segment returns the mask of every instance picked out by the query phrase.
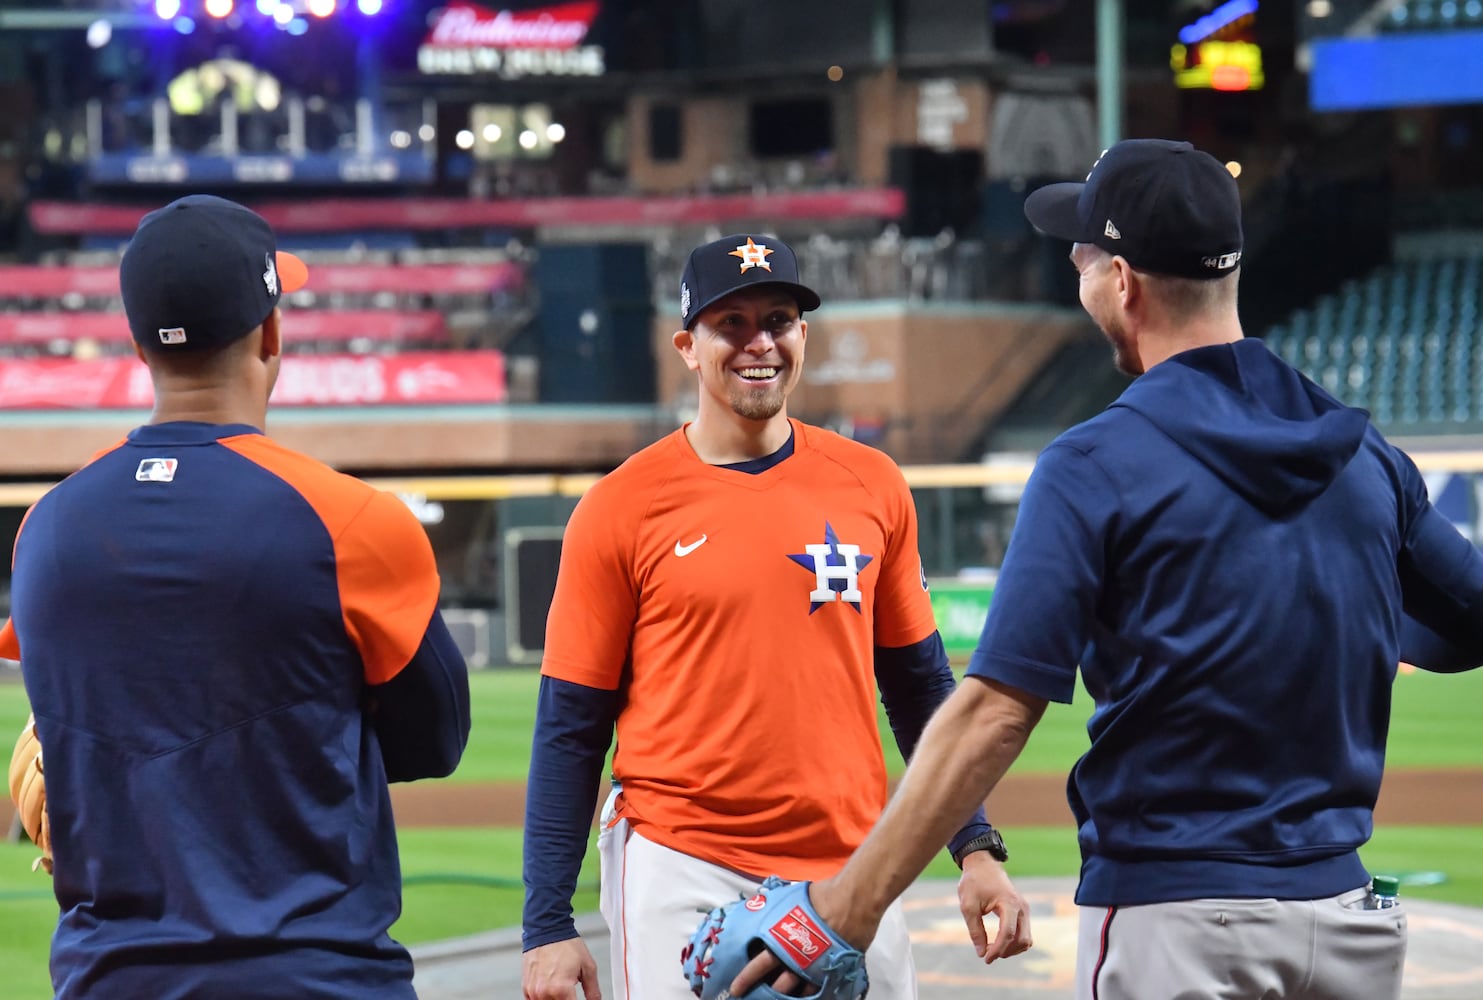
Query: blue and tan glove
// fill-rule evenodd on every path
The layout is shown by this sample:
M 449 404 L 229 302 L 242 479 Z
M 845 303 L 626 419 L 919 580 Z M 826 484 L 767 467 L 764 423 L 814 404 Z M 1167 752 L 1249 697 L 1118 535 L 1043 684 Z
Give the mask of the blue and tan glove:
M 808 897 L 808 882 L 789 882 L 775 876 L 764 881 L 755 894 L 709 912 L 681 954 L 682 971 L 699 1000 L 729 997 L 730 983 L 762 948 L 777 957 L 785 967 L 818 990 L 808 994 L 811 1000 L 860 1000 L 869 992 L 864 954 L 843 941 L 814 910 Z M 747 1000 L 792 1000 L 764 983 L 747 992 Z

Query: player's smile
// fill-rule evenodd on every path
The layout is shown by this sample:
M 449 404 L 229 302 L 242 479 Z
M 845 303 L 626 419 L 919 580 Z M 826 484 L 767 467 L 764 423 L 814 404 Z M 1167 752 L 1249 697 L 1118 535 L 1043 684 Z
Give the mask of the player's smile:
M 776 386 L 784 369 L 782 365 L 759 365 L 754 364 L 732 370 L 744 382 L 750 385 L 768 387 Z

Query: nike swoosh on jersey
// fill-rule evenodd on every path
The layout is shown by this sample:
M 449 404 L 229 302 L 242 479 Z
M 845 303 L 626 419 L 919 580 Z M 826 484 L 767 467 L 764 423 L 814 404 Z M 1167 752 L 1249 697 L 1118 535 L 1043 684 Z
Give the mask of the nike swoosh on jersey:
M 682 557 L 686 556 L 702 545 L 707 541 L 707 535 L 703 534 L 697 541 L 686 545 L 678 541 L 675 546 L 674 552 L 677 557 Z

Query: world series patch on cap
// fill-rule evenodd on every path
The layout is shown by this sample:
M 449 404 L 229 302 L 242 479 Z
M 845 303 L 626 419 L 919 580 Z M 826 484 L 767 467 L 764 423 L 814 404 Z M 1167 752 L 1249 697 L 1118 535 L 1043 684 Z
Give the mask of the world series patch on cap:
M 778 239 L 764 235 L 743 233 L 730 235 L 695 248 L 690 254 L 682 277 L 680 289 L 680 310 L 685 330 L 692 329 L 696 319 L 703 310 L 731 293 L 744 288 L 763 285 L 779 286 L 791 292 L 801 312 L 820 308 L 820 298 L 812 289 L 801 283 L 797 258 L 790 246 Z
M 207 351 L 233 343 L 262 324 L 285 293 L 301 289 L 308 280 L 307 266 L 296 256 L 277 250 L 276 237 L 266 220 L 245 206 L 213 195 L 192 195 L 181 198 L 143 217 L 120 263 L 121 296 L 133 338 L 147 350 Z

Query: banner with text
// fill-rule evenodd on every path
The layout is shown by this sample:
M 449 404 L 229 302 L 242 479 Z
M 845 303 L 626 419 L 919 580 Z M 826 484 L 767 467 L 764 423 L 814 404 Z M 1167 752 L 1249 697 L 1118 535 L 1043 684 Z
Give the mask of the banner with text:
M 470 264 L 385 265 L 379 264 L 311 264 L 306 290 L 315 293 L 379 293 L 445 295 L 482 295 L 518 287 L 524 282 L 524 269 L 513 261 Z M 116 298 L 119 294 L 118 266 L 13 265 L 0 267 L 0 299 L 52 299 L 74 294 L 89 298 Z M 75 220 L 92 232 L 105 232 L 107 227 L 88 225 L 85 215 Z M 133 210 L 96 206 L 101 211 L 111 213 Z M 132 223 L 120 218 L 118 222 L 131 230 L 138 220 L 134 216 Z M 292 240 L 282 240 L 282 249 L 293 251 Z
M 656 226 L 721 224 L 759 219 L 786 220 L 898 219 L 905 210 L 905 195 L 900 188 L 863 188 L 820 191 L 641 197 L 573 197 L 478 200 L 421 198 L 374 200 L 349 199 L 252 205 L 278 232 L 283 249 L 294 250 L 293 241 L 281 236 L 297 232 L 327 233 L 375 229 L 430 230 L 505 227 L 513 228 L 615 226 Z M 38 201 L 29 205 L 30 222 L 37 232 L 48 235 L 131 234 L 148 208 Z M 8 291 L 0 275 L 0 295 Z
M 503 353 L 494 350 L 413 352 L 382 356 L 316 355 L 285 356 L 272 400 L 275 406 L 363 406 L 435 404 L 494 404 L 506 401 L 506 374 Z M 134 357 L 111 357 L 86 361 L 46 358 L 0 358 L 0 409 L 85 409 L 148 408 L 154 403 L 148 369 Z
M 419 71 L 429 75 L 453 74 L 460 75 L 488 74 L 511 80 L 529 76 L 601 76 L 605 70 L 604 49 L 595 45 L 583 45 L 600 8 L 599 0 L 579 0 L 535 9 L 493 11 L 467 0 L 452 0 L 435 14 L 417 56 Z
M 976 647 L 986 618 L 994 587 L 992 582 L 966 582 L 948 579 L 933 579 L 930 584 L 930 597 L 939 632 L 949 657 L 966 659 Z
M 342 344 L 358 341 L 432 345 L 446 343 L 448 339 L 446 320 L 442 313 L 434 311 L 397 312 L 388 310 L 328 311 L 317 310 L 284 310 L 283 329 L 287 344 Z M 76 313 L 0 313 L 0 345 L 66 343 L 89 340 L 102 344 L 130 343 L 132 339 L 124 314 L 107 312 L 80 312 Z

